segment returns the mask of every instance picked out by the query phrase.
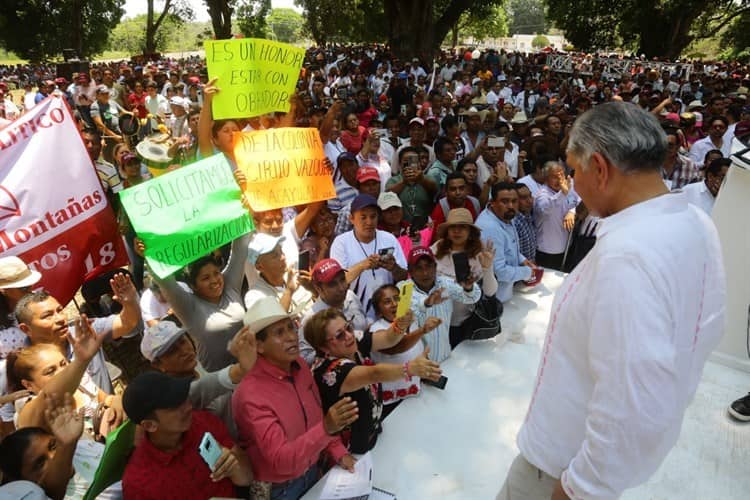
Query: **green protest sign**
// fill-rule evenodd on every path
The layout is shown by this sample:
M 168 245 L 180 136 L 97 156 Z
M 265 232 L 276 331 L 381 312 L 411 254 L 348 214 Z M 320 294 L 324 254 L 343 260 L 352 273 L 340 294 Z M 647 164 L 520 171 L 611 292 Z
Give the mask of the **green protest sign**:
M 146 259 L 152 271 L 161 278 L 168 276 L 187 264 L 252 230 L 254 224 L 240 201 L 240 189 L 236 183 L 230 166 L 223 154 L 218 154 L 208 158 L 120 192 L 121 202 L 136 232 L 146 245 Z
M 305 53 L 303 49 L 286 44 L 263 39 L 248 39 L 214 40 L 204 42 L 209 80 L 218 78 L 217 85 L 221 90 L 212 101 L 213 119 L 239 118 L 257 116 L 271 112 L 288 112 L 290 107 L 289 99 L 294 92 Z

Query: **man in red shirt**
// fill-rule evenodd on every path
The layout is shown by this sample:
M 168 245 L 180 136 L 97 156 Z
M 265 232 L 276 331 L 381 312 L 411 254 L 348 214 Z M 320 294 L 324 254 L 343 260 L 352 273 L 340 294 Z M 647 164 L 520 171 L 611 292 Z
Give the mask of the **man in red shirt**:
M 434 228 L 438 228 L 447 218 L 448 213 L 451 209 L 462 208 L 466 208 L 471 212 L 472 218 L 475 221 L 481 209 L 478 198 L 468 195 L 468 185 L 463 174 L 459 172 L 453 172 L 446 177 L 445 192 L 446 196 L 440 199 L 433 210 L 431 217 Z M 437 230 L 433 234 L 433 243 L 437 237 Z
M 128 386 L 123 395 L 123 406 L 129 418 L 145 431 L 145 435 L 131 456 L 125 470 L 122 483 L 124 497 L 143 499 L 236 497 L 235 486 L 248 486 L 252 479 L 252 473 L 247 455 L 233 442 L 224 423 L 211 413 L 203 411 L 193 411 L 188 396 L 191 378 L 176 378 L 157 372 L 147 372 L 136 377 Z M 211 468 L 198 452 L 205 433 L 210 433 L 221 447 L 221 455 Z
M 344 446 L 338 433 L 358 418 L 357 404 L 347 396 L 331 407 L 324 417 L 319 392 L 309 367 L 299 353 L 299 334 L 290 314 L 281 307 L 275 297 L 267 297 L 259 300 L 248 309 L 244 322 L 256 335 L 258 358 L 252 370 L 247 373 L 233 394 L 232 406 L 238 429 L 239 439 L 250 458 L 255 476 L 258 481 L 271 483 L 271 498 L 300 498 L 318 479 L 318 465 L 321 452 L 326 451 L 332 460 L 352 472 L 355 461 Z

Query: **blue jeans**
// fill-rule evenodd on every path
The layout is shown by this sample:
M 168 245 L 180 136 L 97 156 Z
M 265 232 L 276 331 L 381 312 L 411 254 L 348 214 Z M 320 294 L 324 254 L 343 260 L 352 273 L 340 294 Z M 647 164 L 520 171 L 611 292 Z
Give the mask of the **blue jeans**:
M 271 491 L 271 500 L 297 500 L 303 496 L 318 480 L 318 467 L 315 463 L 300 477 L 281 483 L 273 485 Z

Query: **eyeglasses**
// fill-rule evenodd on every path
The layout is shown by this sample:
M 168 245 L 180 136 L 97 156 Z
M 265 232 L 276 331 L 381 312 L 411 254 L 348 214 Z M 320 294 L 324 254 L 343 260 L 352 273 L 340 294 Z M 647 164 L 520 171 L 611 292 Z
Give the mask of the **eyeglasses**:
M 328 338 L 328 342 L 335 340 L 338 342 L 343 342 L 346 338 L 348 333 L 353 333 L 353 326 L 351 322 L 347 322 L 343 328 L 334 334 L 333 338 Z

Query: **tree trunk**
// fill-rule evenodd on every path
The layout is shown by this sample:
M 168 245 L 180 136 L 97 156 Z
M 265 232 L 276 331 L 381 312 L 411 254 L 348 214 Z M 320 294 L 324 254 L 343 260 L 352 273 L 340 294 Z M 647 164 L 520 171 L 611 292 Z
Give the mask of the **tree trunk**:
M 72 4 L 72 24 L 70 34 L 71 32 L 71 46 L 76 52 L 76 56 L 79 58 L 84 58 L 83 29 L 83 4 L 82 0 L 75 0 Z
M 216 39 L 228 39 L 232 37 L 231 24 L 231 17 L 233 10 L 229 4 L 229 0 L 205 0 L 211 20 L 214 33 Z
M 451 30 L 452 35 L 451 42 L 451 47 L 455 49 L 455 48 L 458 44 L 458 36 L 459 34 L 458 23 L 455 23 Z
M 392 0 L 384 0 L 384 7 L 385 17 L 390 20 L 389 33 L 389 39 L 390 47 L 397 57 L 403 60 L 417 56 L 424 57 L 430 61 L 435 50 L 433 16 L 434 0 L 414 0 L 410 1 Z
M 389 42 L 392 50 L 399 58 L 403 59 L 418 56 L 424 60 L 431 60 L 440 47 L 440 45 L 452 28 L 456 25 L 462 13 L 472 8 L 477 0 L 452 0 L 436 20 L 434 12 L 435 0 L 414 0 L 410 1 L 396 0 L 384 0 L 384 8 L 385 16 L 389 21 Z
M 692 17 L 684 17 L 691 14 L 669 13 L 669 17 L 665 17 L 666 12 L 661 15 L 652 12 L 651 16 L 643 16 L 640 25 L 640 42 L 639 53 L 643 53 L 648 57 L 659 56 L 674 60 L 678 58 L 682 52 L 692 41 L 690 30 L 692 23 Z

